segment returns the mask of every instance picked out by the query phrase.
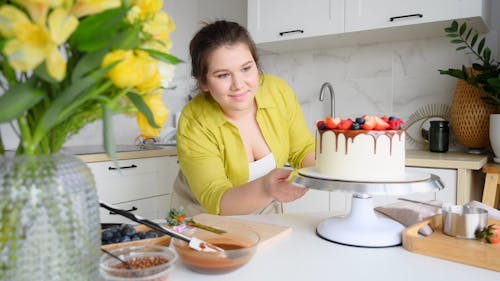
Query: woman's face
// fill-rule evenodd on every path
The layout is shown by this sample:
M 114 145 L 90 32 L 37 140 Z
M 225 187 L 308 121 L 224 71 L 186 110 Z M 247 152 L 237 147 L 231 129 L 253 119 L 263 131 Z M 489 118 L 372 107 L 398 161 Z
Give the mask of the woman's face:
M 231 46 L 228 45 L 222 46 L 214 50 L 207 58 L 208 63 L 207 80 L 205 84 L 201 85 L 201 89 L 206 92 L 210 92 L 211 96 L 218 102 L 224 112 L 228 113 L 250 109 L 254 106 L 254 98 L 258 89 L 259 83 L 259 73 L 255 62 L 249 49 L 246 44 L 239 43 Z

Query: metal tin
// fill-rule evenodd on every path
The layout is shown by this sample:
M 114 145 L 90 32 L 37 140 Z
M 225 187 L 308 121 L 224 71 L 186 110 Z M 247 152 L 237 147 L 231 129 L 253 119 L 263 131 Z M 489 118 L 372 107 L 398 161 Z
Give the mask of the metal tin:
M 476 239 L 476 232 L 481 230 L 487 226 L 488 214 L 487 210 L 481 208 L 464 205 L 452 205 L 443 207 L 442 212 L 442 217 L 443 231 L 445 234 L 459 238 L 470 239 Z

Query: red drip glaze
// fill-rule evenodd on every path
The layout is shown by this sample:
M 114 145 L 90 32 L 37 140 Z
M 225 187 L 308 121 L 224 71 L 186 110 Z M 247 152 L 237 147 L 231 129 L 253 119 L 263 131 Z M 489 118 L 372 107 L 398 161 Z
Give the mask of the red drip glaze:
M 396 133 L 399 137 L 400 142 L 401 141 L 403 130 L 336 130 L 326 129 L 324 130 L 318 130 L 320 138 L 320 154 L 322 151 L 322 146 L 323 144 L 322 139 L 323 133 L 327 131 L 331 131 L 335 134 L 336 142 L 336 146 L 335 151 L 338 152 L 338 138 L 340 134 L 344 135 L 346 139 L 345 150 L 346 155 L 348 151 L 348 143 L 350 139 L 353 144 L 356 137 L 361 134 L 370 135 L 374 140 L 374 153 L 375 155 L 377 150 L 376 145 L 378 137 L 384 135 L 388 136 L 391 141 L 393 137 Z M 390 143 L 390 153 L 392 156 L 392 140 Z

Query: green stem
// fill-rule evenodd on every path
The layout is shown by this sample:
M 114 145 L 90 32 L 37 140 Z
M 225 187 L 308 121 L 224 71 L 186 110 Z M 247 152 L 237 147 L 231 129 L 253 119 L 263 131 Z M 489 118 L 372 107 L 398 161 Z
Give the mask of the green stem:
M 107 80 L 95 90 L 81 99 L 77 100 L 71 104 L 65 109 L 63 110 L 59 116 L 58 121 L 55 123 L 57 124 L 65 120 L 77 109 L 85 102 L 94 98 L 109 90 L 112 86 L 113 85 L 111 80 Z
M 3 155 L 5 153 L 5 149 L 2 138 L 2 133 L 0 129 L 0 155 Z
M 472 45 L 470 45 L 466 38 L 459 34 L 459 35 L 461 39 L 466 45 L 469 49 L 470 50 L 471 50 L 473 54 L 485 64 L 489 63 L 484 60 L 480 54 L 475 51 Z
M 21 116 L 18 120 L 18 124 L 20 129 L 21 138 L 20 139 L 20 144 L 18 144 L 22 147 L 26 154 L 35 154 L 36 147 L 36 143 L 33 143 L 32 135 L 31 134 L 27 120 L 25 116 Z

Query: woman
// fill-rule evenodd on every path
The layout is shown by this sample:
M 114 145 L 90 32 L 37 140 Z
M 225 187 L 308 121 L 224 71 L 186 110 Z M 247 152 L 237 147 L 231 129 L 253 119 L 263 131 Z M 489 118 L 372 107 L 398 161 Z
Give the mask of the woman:
M 177 149 L 181 170 L 174 185 L 174 192 L 172 202 L 173 207 L 183 207 L 188 217 L 203 212 L 224 215 L 257 214 L 262 213 L 278 213 L 282 211 L 281 202 L 290 202 L 303 196 L 308 189 L 295 186 L 287 181 L 291 171 L 282 167 L 288 162 L 293 167 L 299 168 L 314 165 L 314 138 L 308 129 L 300 107 L 292 90 L 284 81 L 274 76 L 260 74 L 256 48 L 247 31 L 237 23 L 222 21 L 217 21 L 203 27 L 193 38 L 190 44 L 190 53 L 192 62 L 192 75 L 197 81 L 200 93 L 185 106 L 180 117 L 177 135 Z

